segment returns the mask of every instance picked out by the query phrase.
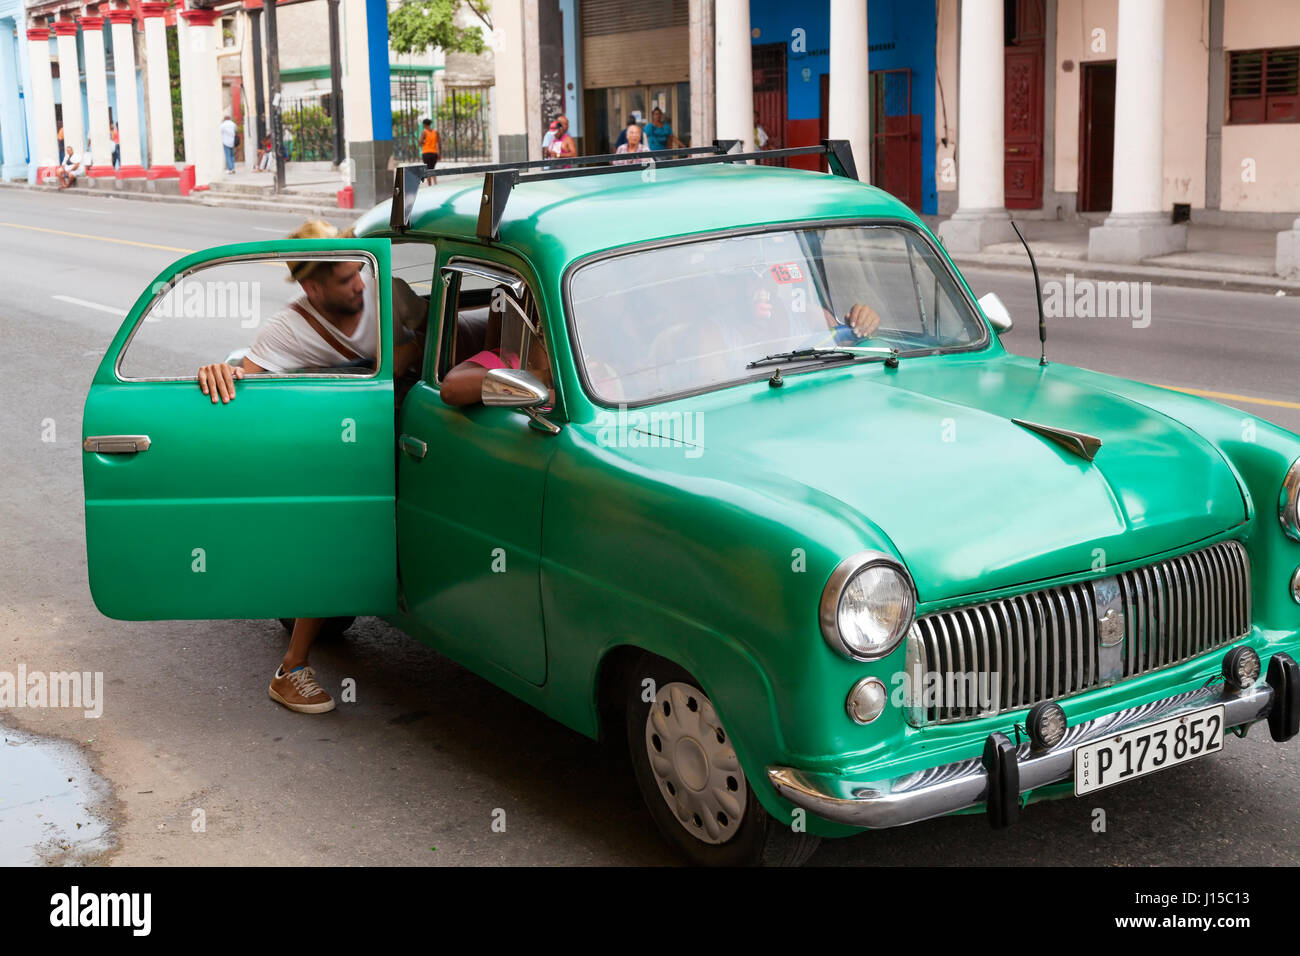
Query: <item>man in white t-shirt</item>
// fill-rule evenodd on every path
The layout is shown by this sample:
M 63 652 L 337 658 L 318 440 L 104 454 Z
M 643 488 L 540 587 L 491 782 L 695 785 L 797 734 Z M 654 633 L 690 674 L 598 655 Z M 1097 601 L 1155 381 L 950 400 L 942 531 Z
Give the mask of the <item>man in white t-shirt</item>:
M 263 323 L 240 368 L 222 362 L 201 367 L 198 373 L 198 387 L 216 403 L 226 404 L 235 398 L 235 382 L 250 374 L 286 372 L 306 368 L 335 367 L 376 361 L 378 334 L 374 277 L 357 261 L 306 260 L 289 262 L 290 277 L 302 287 L 303 295 Z M 325 618 L 300 618 L 295 621 L 289 647 L 269 687 L 270 697 L 290 709 L 304 713 L 322 713 L 334 709 L 334 700 L 320 687 L 308 662 L 308 652 L 325 623 Z M 424 332 L 410 333 L 411 316 L 427 309 L 427 303 L 398 278 L 393 283 L 395 345 L 393 366 L 397 377 L 419 362 L 424 352 Z M 334 237 L 339 233 L 325 222 L 309 222 L 288 238 Z

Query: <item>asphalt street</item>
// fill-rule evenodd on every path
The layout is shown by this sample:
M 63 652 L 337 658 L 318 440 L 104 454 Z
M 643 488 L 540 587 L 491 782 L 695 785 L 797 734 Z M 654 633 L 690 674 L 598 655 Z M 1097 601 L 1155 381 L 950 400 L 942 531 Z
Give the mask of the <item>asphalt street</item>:
M 3 439 L 0 571 L 0 670 L 102 670 L 107 684 L 102 718 L 53 709 L 0 712 L 0 723 L 79 742 L 113 791 L 103 810 L 113 825 L 118 847 L 102 858 L 118 864 L 674 864 L 642 806 L 626 758 L 570 731 L 380 621 L 364 619 L 344 638 L 315 648 L 312 660 L 329 687 L 355 676 L 359 700 L 321 718 L 292 714 L 269 700 L 265 689 L 286 645 L 276 621 L 125 623 L 101 617 L 91 601 L 86 579 L 80 445 L 82 408 L 93 370 L 133 301 L 165 265 L 186 252 L 226 242 L 276 238 L 300 223 L 295 216 L 0 189 L 0 245 L 6 289 L 0 307 L 0 429 Z M 812 864 L 1232 865 L 1300 863 L 1300 747 L 1275 745 L 1259 727 L 1246 740 L 1229 739 L 1222 753 L 1090 797 L 1035 804 L 1010 831 L 993 832 L 981 819 L 956 817 L 824 844 Z M 1056 318 L 1048 330 L 1048 359 L 1220 397 L 1244 412 L 1300 431 L 1300 305 L 1294 298 L 1154 286 L 1146 328 L 1125 319 Z M 1037 327 L 1031 274 L 971 270 L 966 274 L 975 292 L 998 291 L 1018 323 L 1004 340 L 1015 352 L 1038 355 Z M 1105 831 L 1095 832 L 1096 807 L 1105 810 Z M 206 824 L 196 833 L 196 808 Z

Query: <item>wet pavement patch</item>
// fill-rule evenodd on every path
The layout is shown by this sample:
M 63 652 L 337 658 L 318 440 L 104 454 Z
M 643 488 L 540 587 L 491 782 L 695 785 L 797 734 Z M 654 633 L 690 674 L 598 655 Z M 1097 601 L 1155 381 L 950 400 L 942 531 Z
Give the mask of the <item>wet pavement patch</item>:
M 92 771 L 82 751 L 73 743 L 0 727 L 0 866 L 29 865 L 76 865 L 89 863 L 112 847 L 113 839 L 106 813 L 110 796 L 108 784 Z

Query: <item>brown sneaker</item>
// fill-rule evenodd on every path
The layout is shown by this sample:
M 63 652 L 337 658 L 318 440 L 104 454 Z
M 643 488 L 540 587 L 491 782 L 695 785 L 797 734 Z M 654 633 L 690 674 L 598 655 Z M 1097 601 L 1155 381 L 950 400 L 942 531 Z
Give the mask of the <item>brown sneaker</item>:
M 282 665 L 277 671 L 269 687 L 269 695 L 272 699 L 293 711 L 311 714 L 324 713 L 334 709 L 335 701 L 319 685 L 315 679 L 313 667 L 306 666 L 295 669 L 288 674 L 282 674 Z

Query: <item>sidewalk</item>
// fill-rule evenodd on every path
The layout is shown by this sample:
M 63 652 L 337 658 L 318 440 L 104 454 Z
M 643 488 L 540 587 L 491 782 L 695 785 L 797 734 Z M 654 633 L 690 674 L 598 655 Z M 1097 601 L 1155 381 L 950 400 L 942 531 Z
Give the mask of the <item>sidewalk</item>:
M 112 179 L 98 179 L 93 186 L 80 185 L 60 192 L 56 186 L 21 182 L 0 182 L 0 188 L 25 189 L 40 192 L 140 201 L 290 213 L 307 217 L 353 221 L 368 210 L 361 208 L 339 208 L 337 193 L 345 184 L 340 173 L 328 162 L 286 163 L 286 189 L 281 193 L 275 194 L 273 173 L 251 170 L 241 163 L 232 175 L 221 171 L 207 190 L 196 190 L 186 197 L 173 193 L 116 188 Z
M 117 188 L 111 178 L 100 179 L 92 186 L 79 186 L 64 190 L 60 194 L 94 196 L 120 199 L 276 212 L 351 222 L 369 210 L 358 206 L 350 209 L 339 207 L 337 193 L 346 185 L 342 173 L 327 161 L 316 162 L 292 162 L 286 164 L 285 189 L 278 194 L 274 192 L 274 176 L 273 172 L 250 169 L 243 163 L 237 163 L 235 173 L 220 172 L 207 189 L 199 189 L 186 196 L 171 193 Z M 59 193 L 55 185 L 0 181 L 0 188 L 24 189 Z M 451 174 L 461 163 L 438 167 L 439 174 Z
M 1040 273 L 1058 275 L 1069 273 L 1081 278 L 1119 279 L 1206 288 L 1300 295 L 1300 280 L 1279 278 L 1275 273 L 1277 231 L 1188 224 L 1188 251 L 1150 258 L 1137 265 L 1096 262 L 1088 259 L 1088 234 L 1094 222 L 1083 220 L 1017 220 L 1017 224 L 1034 252 Z M 959 266 L 1027 271 L 1031 266 L 1020 242 L 995 243 L 978 252 L 953 255 Z M 940 217 L 924 216 L 925 223 L 937 234 Z

